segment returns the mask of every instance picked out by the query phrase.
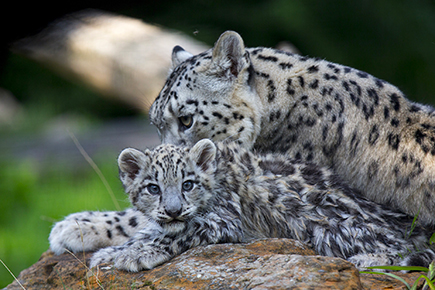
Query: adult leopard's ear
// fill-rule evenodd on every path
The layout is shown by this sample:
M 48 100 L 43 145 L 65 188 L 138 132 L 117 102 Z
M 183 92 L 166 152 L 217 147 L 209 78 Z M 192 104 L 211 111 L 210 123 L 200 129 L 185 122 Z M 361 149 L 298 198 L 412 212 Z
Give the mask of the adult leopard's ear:
M 221 75 L 237 77 L 241 71 L 249 65 L 247 58 L 245 54 L 245 49 L 244 45 L 243 40 L 239 34 L 233 31 L 226 31 L 220 36 L 215 45 L 213 49 L 212 56 L 212 61 L 214 65 L 214 69 L 218 71 L 216 72 Z
M 192 57 L 193 55 L 190 53 L 186 51 L 181 47 L 177 45 L 177 46 L 174 47 L 172 51 L 172 69 L 173 69 L 183 62 Z
M 216 169 L 216 152 L 217 150 L 215 144 L 211 140 L 207 139 L 202 139 L 195 144 L 190 150 L 190 156 L 195 164 L 204 172 L 208 174 L 214 173 Z
M 132 148 L 128 148 L 123 150 L 120 154 L 118 158 L 118 164 L 122 181 L 124 184 L 133 181 L 137 176 L 141 169 L 145 167 L 148 162 L 148 155 L 141 151 Z

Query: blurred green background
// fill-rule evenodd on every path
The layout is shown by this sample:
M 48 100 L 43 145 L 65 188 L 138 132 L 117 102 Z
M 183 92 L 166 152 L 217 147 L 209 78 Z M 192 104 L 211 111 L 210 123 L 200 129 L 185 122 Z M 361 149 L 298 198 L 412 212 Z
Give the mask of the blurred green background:
M 55 18 L 84 8 L 96 8 L 142 19 L 146 22 L 181 31 L 212 46 L 222 32 L 229 29 L 240 32 L 247 46 L 275 46 L 282 41 L 290 41 L 305 55 L 318 57 L 360 69 L 397 85 L 411 100 L 435 105 L 435 2 L 428 0 L 337 1 L 327 0 L 244 0 L 128 1 L 112 4 L 89 1 L 69 3 L 59 8 L 53 7 L 54 14 L 50 14 L 41 6 L 27 7 L 27 13 L 17 6 L 4 41 L 4 45 L 23 36 L 31 35 Z M 22 57 L 8 52 L 7 46 L 2 45 L 0 64 L 0 88 L 10 92 L 18 104 L 19 111 L 12 121 L 0 124 L 0 259 L 16 274 L 37 261 L 42 252 L 48 249 L 48 236 L 53 222 L 72 212 L 87 210 L 116 210 L 115 206 L 101 180 L 80 154 L 70 156 L 60 153 L 56 155 L 43 154 L 45 146 L 51 153 L 57 150 L 59 138 L 69 141 L 69 152 L 79 152 L 64 128 L 70 128 L 87 144 L 99 141 L 98 131 L 105 130 L 107 123 L 133 122 L 139 136 L 150 132 L 144 127 L 148 120 L 137 109 L 99 96 L 82 86 L 65 81 L 50 71 Z M 118 152 L 111 150 L 100 150 L 91 154 L 115 193 L 122 208 L 129 206 L 117 177 L 116 157 Z M 0 289 L 14 280 L 4 267 L 0 265 Z

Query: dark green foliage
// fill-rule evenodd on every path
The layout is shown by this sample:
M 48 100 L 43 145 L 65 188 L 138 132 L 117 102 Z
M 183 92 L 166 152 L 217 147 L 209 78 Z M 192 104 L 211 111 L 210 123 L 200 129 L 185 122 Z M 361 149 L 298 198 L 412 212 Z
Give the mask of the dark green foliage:
M 196 0 L 176 1 L 158 2 L 154 5 L 144 4 L 144 6 L 124 11 L 125 14 L 141 18 L 145 21 L 180 30 L 212 45 L 223 31 L 231 29 L 240 33 L 248 46 L 274 46 L 281 41 L 290 41 L 305 55 L 322 58 L 366 71 L 397 86 L 407 94 L 410 99 L 421 102 L 435 104 L 435 47 L 435 2 L 427 0 L 412 1 L 394 0 L 376 1 L 372 0 L 354 1 L 324 0 L 276 0 L 236 1 L 232 0 L 210 1 Z

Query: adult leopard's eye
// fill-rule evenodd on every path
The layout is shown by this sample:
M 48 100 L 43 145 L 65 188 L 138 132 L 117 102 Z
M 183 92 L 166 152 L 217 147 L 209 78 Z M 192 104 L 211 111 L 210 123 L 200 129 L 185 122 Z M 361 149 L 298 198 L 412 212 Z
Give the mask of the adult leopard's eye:
M 182 190 L 185 191 L 189 191 L 193 189 L 194 183 L 191 181 L 185 181 L 182 185 Z
M 183 116 L 179 117 L 179 120 L 182 125 L 183 127 L 184 125 L 185 129 L 187 129 L 191 127 L 193 123 L 193 117 L 190 115 L 186 116 Z
M 151 194 L 156 195 L 160 193 L 160 189 L 158 185 L 153 184 L 149 184 L 147 187 L 148 192 Z

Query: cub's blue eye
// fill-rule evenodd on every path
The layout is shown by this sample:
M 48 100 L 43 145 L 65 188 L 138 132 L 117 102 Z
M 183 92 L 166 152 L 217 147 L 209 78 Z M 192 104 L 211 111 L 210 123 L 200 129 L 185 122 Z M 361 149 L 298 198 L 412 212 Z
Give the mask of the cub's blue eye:
M 185 191 L 189 191 L 193 189 L 194 183 L 191 181 L 185 181 L 182 185 L 182 190 Z
M 148 192 L 151 194 L 156 195 L 160 193 L 160 189 L 158 185 L 153 184 L 149 184 L 147 187 Z

